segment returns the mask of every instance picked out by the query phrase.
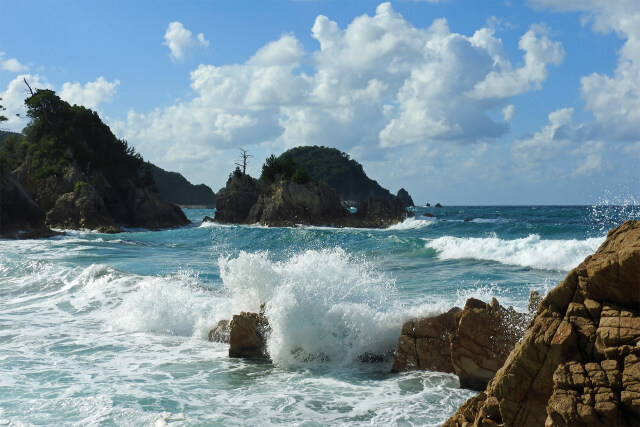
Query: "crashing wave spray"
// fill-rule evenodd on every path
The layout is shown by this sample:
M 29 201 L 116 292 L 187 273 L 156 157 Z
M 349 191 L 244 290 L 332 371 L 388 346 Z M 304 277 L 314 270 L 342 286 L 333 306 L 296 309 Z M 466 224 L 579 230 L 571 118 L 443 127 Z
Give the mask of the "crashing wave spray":
M 394 281 L 378 271 L 366 260 L 348 254 L 341 248 L 321 250 L 309 250 L 293 256 L 289 260 L 277 262 L 271 261 L 267 252 L 253 253 L 242 253 L 235 259 L 223 258 L 219 261 L 222 280 L 232 295 L 234 310 L 257 311 L 261 303 L 266 303 L 266 313 L 272 330 L 268 342 L 268 349 L 273 362 L 285 365 L 290 365 L 313 361 L 337 364 L 350 364 L 364 354 L 384 354 L 396 346 L 401 323 L 409 313 L 392 300 L 396 291 Z

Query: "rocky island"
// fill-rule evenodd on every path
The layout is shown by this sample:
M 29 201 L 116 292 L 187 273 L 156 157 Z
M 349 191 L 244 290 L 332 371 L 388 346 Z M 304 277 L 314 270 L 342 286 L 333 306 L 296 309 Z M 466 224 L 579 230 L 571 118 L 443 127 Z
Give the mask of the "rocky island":
M 94 111 L 77 105 L 72 106 L 61 99 L 52 90 L 37 90 L 25 101 L 31 121 L 21 134 L 15 134 L 3 140 L 0 152 L 0 195 L 2 199 L 0 214 L 0 235 L 10 238 L 23 237 L 45 237 L 51 235 L 50 228 L 77 229 L 90 229 L 105 232 L 121 232 L 123 227 L 137 227 L 153 229 L 181 226 L 189 222 L 180 208 L 160 198 L 150 172 L 142 158 L 126 141 L 117 139 Z
M 260 180 L 250 177 L 238 168 L 230 175 L 225 187 L 218 192 L 215 221 L 223 223 L 248 224 L 258 224 L 277 227 L 301 225 L 312 225 L 338 227 L 355 227 L 378 228 L 386 227 L 402 221 L 411 215 L 398 198 L 391 196 L 390 200 L 371 197 L 367 201 L 360 202 L 354 214 L 344 208 L 337 191 L 325 182 L 311 179 L 309 173 L 289 157 L 280 157 L 270 156 L 263 166 Z

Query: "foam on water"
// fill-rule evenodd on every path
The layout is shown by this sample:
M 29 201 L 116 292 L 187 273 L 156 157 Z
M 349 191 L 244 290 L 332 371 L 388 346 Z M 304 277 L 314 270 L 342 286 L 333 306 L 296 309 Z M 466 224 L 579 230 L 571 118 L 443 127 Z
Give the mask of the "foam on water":
M 405 219 L 404 221 L 393 225 L 387 228 L 387 230 L 412 230 L 424 228 L 429 226 L 435 223 L 437 221 L 433 218 L 420 216 L 418 217 L 413 217 Z
M 426 247 L 436 250 L 440 259 L 466 259 L 489 260 L 505 264 L 542 269 L 561 271 L 567 271 L 575 267 L 588 255 L 594 252 L 604 240 L 604 237 L 581 240 L 572 239 L 568 240 L 542 240 L 539 235 L 532 234 L 525 238 L 506 240 L 501 239 L 494 235 L 486 238 L 481 238 L 444 236 L 427 242 Z
M 288 365 L 311 361 L 336 364 L 349 364 L 366 352 L 383 353 L 394 348 L 397 343 L 398 331 L 403 321 L 412 315 L 412 310 L 408 310 L 395 301 L 396 290 L 394 280 L 376 269 L 370 262 L 347 253 L 340 248 L 321 250 L 310 250 L 294 255 L 286 261 L 271 261 L 267 252 L 241 253 L 236 259 L 223 258 L 219 260 L 222 280 L 232 295 L 234 310 L 258 311 L 261 304 L 266 302 L 266 313 L 272 330 L 268 342 L 269 353 L 277 364 Z

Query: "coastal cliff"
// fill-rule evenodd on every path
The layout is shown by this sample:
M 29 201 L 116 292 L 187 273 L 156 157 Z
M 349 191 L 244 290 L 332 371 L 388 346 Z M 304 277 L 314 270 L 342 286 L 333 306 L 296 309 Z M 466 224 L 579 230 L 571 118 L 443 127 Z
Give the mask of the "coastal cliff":
M 589 256 L 543 299 L 538 308 L 536 316 L 519 342 L 484 391 L 467 401 L 444 425 L 449 427 L 470 425 L 553 426 L 640 425 L 640 221 L 628 221 L 609 232 L 606 240 L 594 254 Z
M 52 90 L 37 90 L 25 101 L 31 121 L 21 135 L 15 134 L 3 140 L 0 152 L 0 168 L 13 179 L 44 215 L 44 225 L 53 228 L 78 229 L 91 229 L 103 232 L 119 232 L 124 227 L 137 227 L 154 229 L 181 226 L 189 222 L 180 208 L 166 201 L 159 196 L 152 177 L 141 156 L 125 141 L 117 139 L 94 111 L 76 105 L 72 106 L 62 100 Z M 13 229 L 23 227 L 20 222 L 7 214 L 2 228 Z M 9 179 L 2 184 L 8 189 L 11 184 Z

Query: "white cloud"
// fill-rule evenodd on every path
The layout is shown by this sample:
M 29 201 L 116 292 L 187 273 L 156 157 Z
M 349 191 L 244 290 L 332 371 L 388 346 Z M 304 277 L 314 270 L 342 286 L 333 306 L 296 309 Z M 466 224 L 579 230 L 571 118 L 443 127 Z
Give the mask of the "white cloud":
M 20 63 L 17 59 L 13 58 L 7 59 L 3 59 L 5 52 L 0 52 L 0 69 L 11 72 L 15 73 L 19 73 L 28 70 L 28 67 Z
M 511 122 L 516 112 L 516 107 L 512 104 L 510 104 L 502 109 L 503 118 L 505 122 Z
M 513 69 L 508 61 L 500 57 L 494 58 L 500 68 L 489 73 L 483 81 L 477 83 L 470 92 L 470 96 L 478 99 L 487 98 L 504 98 L 516 95 L 531 90 L 540 89 L 541 83 L 545 81 L 548 75 L 547 64 L 558 65 L 565 58 L 565 52 L 560 42 L 551 41 L 548 37 L 548 28 L 541 25 L 535 25 L 520 38 L 519 48 L 524 51 L 524 64 L 521 68 Z
M 344 29 L 326 16 L 319 15 L 311 27 L 312 36 L 318 43 L 317 50 L 307 51 L 293 35 L 287 34 L 263 46 L 244 63 L 220 66 L 200 64 L 190 75 L 194 98 L 148 112 L 130 112 L 127 119 L 112 124 L 116 133 L 130 141 L 152 161 L 166 162 L 187 144 L 197 153 L 242 146 L 287 147 L 308 144 L 330 145 L 351 153 L 365 153 L 369 159 L 381 159 L 393 147 L 450 142 L 461 144 L 483 143 L 506 134 L 515 109 L 509 106 L 509 96 L 536 88 L 546 79 L 546 65 L 558 61 L 562 47 L 536 27 L 528 31 L 521 40 L 525 58 L 523 68 L 513 68 L 500 40 L 490 28 L 481 28 L 470 36 L 451 32 L 446 19 L 438 19 L 426 28 L 416 28 L 393 9 L 390 3 L 381 3 L 373 14 L 356 17 Z M 491 96 L 470 96 L 474 88 L 495 72 L 505 80 L 506 70 L 515 73 L 525 69 L 520 88 L 499 93 L 491 87 Z M 184 49 L 194 38 L 177 22 L 168 29 L 176 46 L 169 45 L 176 59 L 184 58 Z M 206 158 L 197 156 L 181 160 L 195 165 L 206 162 Z
M 169 47 L 171 59 L 178 62 L 182 62 L 191 50 L 198 47 L 209 47 L 209 41 L 205 39 L 203 33 L 200 33 L 194 38 L 192 33 L 184 27 L 182 23 L 178 22 L 171 22 L 168 27 L 164 36 L 165 40 L 165 45 Z
M 535 0 L 535 5 L 561 11 L 577 11 L 583 13 L 583 24 L 591 23 L 594 31 L 601 33 L 614 32 L 626 41 L 619 51 L 618 64 L 612 75 L 595 73 L 581 78 L 581 90 L 587 109 L 592 112 L 595 118 L 594 127 L 604 138 L 632 142 L 640 140 L 640 57 L 640 2 L 635 0 L 612 0 L 608 1 L 588 0 Z
M 79 82 L 69 83 L 64 83 L 59 93 L 60 97 L 72 105 L 77 104 L 92 109 L 96 110 L 100 104 L 111 99 L 115 92 L 117 87 L 120 83 L 118 79 L 113 82 L 108 81 L 102 76 L 92 82 L 89 82 L 83 85 Z

